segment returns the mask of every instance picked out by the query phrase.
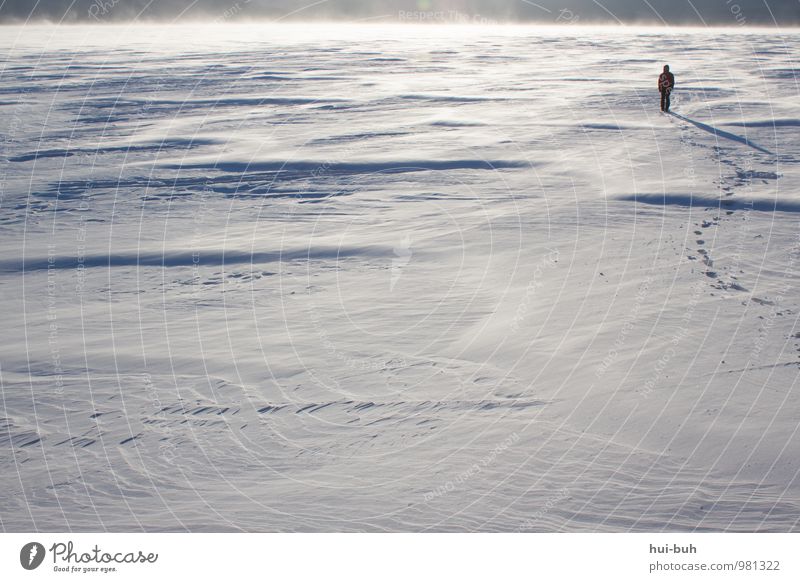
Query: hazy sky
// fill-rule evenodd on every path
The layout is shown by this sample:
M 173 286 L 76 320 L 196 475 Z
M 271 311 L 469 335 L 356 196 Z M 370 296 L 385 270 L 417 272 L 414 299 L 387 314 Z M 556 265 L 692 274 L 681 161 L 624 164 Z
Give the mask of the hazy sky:
M 581 22 L 667 22 L 672 24 L 725 25 L 769 24 L 800 25 L 800 0 L 299 0 L 0 0 L 0 21 L 39 19 L 70 22 L 79 21 L 115 21 L 129 19 L 153 19 L 184 20 L 201 18 L 215 20 L 238 20 L 251 18 L 324 19 L 406 21 L 454 22 L 530 21 L 570 23 Z

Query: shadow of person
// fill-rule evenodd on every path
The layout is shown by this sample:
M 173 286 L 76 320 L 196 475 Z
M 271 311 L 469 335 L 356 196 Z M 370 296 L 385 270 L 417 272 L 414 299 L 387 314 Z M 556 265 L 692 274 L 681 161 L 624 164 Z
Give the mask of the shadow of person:
M 671 111 L 667 113 L 702 130 L 712 134 L 719 138 L 727 139 L 750 147 L 760 152 L 770 155 L 775 155 L 770 151 L 754 143 L 746 137 L 731 133 L 692 119 L 686 117 Z

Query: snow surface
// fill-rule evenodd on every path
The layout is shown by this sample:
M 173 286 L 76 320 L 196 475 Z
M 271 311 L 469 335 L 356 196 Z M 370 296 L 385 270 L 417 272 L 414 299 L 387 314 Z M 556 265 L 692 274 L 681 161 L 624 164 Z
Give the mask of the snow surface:
M 798 33 L 785 31 L 637 29 L 225 25 L 3 28 L 0 43 L 1 210 L 0 289 L 4 331 L 0 337 L 0 526 L 3 530 L 218 531 L 800 531 L 799 239 Z M 672 116 L 659 113 L 656 77 L 666 62 L 677 76 Z

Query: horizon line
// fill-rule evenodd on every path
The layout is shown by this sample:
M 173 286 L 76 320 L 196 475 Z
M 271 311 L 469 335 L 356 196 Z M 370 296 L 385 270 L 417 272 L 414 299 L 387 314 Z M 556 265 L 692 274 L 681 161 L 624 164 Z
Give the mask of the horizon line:
M 518 21 L 465 22 L 455 21 L 406 21 L 385 17 L 374 17 L 363 19 L 345 19 L 321 18 L 310 20 L 293 19 L 289 20 L 262 18 L 214 19 L 199 17 L 176 20 L 150 18 L 134 19 L 119 19 L 107 21 L 80 20 L 60 21 L 43 18 L 28 20 L 16 19 L 0 20 L 0 26 L 37 26 L 35 25 L 76 27 L 83 26 L 119 26 L 142 25 L 178 26 L 189 25 L 267 25 L 286 26 L 331 25 L 384 26 L 431 28 L 441 27 L 448 28 L 499 28 L 528 27 L 562 29 L 579 29 L 602 28 L 615 29 L 628 28 L 675 29 L 744 31 L 753 30 L 800 30 L 800 22 L 783 24 L 772 24 L 761 22 L 752 24 L 694 23 L 689 22 L 673 23 L 641 20 L 620 22 L 605 20 L 570 22 L 561 22 L 534 20 Z

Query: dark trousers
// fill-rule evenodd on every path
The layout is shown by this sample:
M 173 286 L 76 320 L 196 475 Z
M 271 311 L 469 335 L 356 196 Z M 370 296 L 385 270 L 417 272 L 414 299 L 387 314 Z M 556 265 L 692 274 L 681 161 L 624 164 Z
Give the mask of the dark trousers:
M 661 111 L 669 111 L 670 105 L 670 97 L 671 89 L 660 89 L 661 99 Z

